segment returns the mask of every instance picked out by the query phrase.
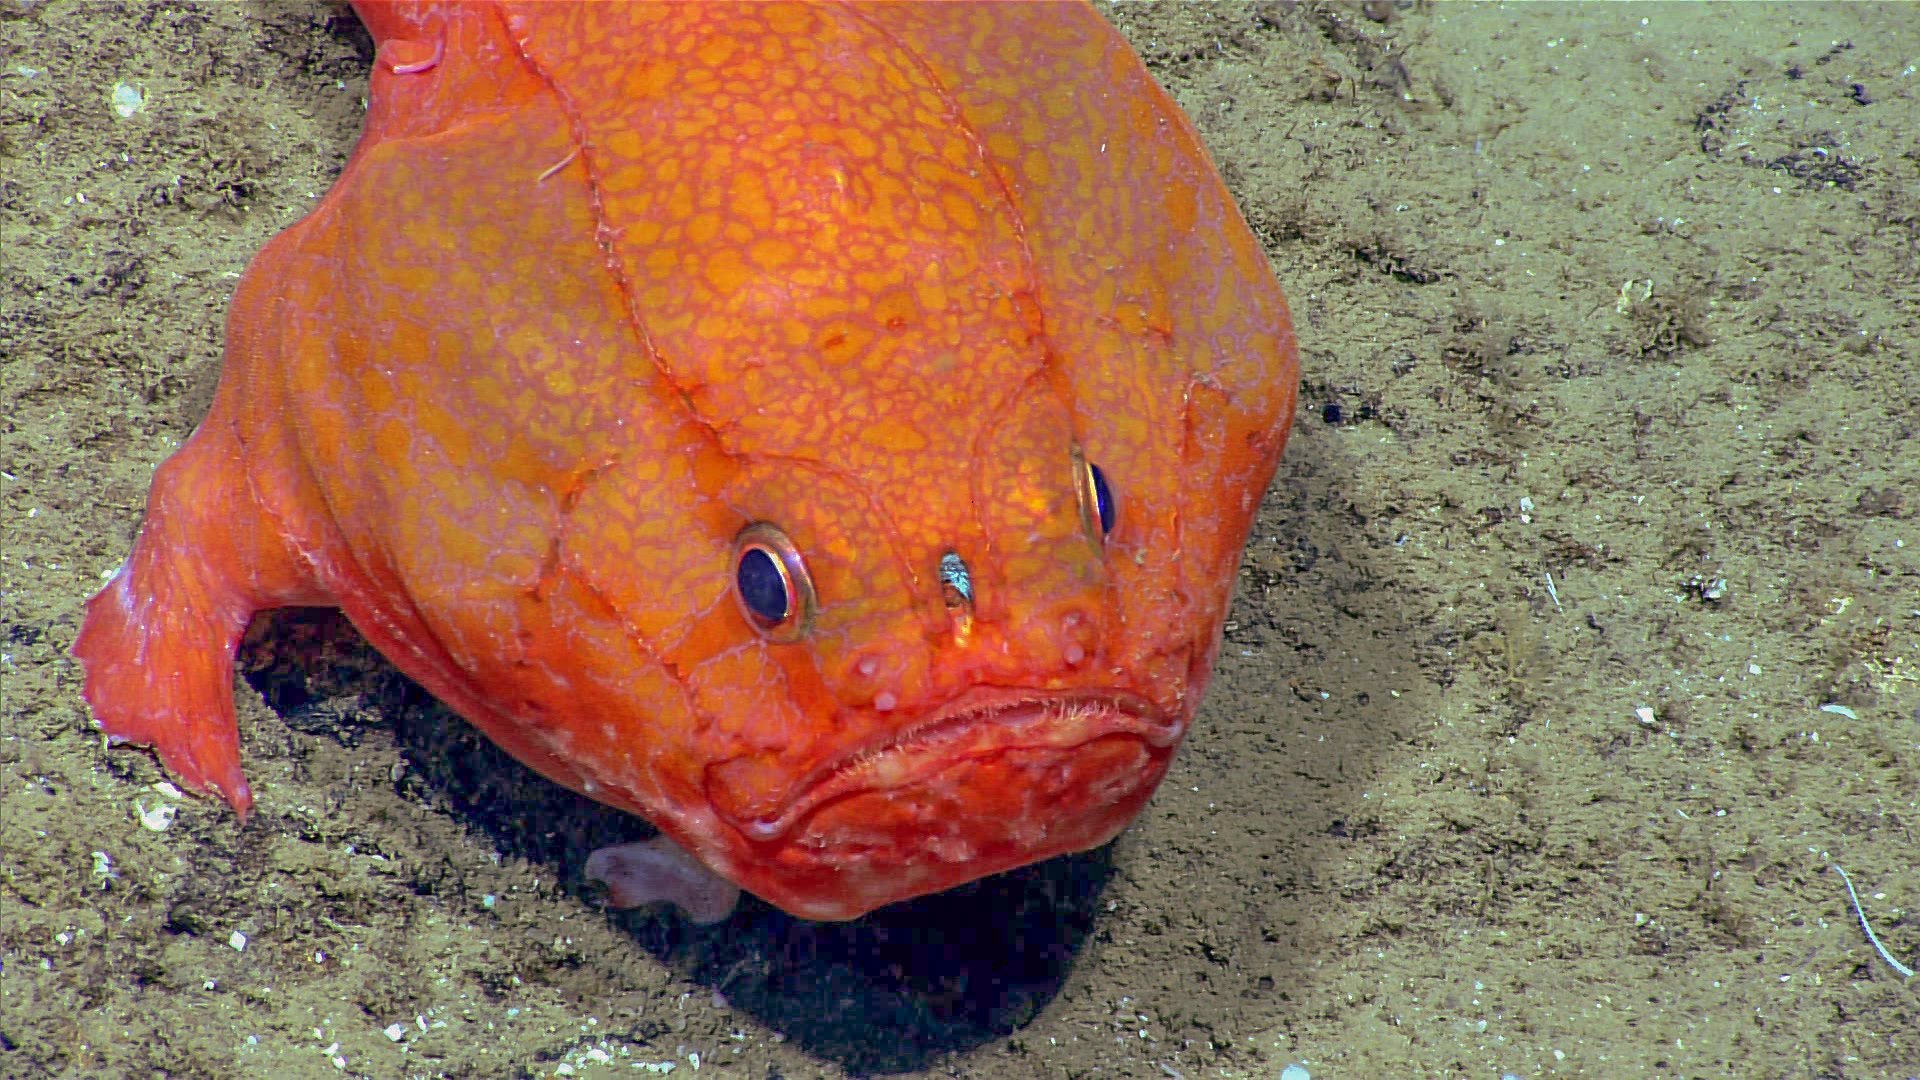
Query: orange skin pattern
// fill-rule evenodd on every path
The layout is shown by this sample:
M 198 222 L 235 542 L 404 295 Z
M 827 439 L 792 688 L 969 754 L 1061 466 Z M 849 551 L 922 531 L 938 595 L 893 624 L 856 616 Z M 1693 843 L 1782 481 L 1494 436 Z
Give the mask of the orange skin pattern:
M 1249 524 L 1286 439 L 1298 376 L 1294 337 L 1280 288 L 1187 122 L 1112 28 L 1081 4 L 359 4 L 379 47 L 364 134 L 344 174 L 315 211 L 260 252 L 232 301 L 223 379 L 208 419 L 156 476 L 143 531 L 126 565 L 95 600 L 76 644 L 97 722 L 115 739 L 154 746 L 184 784 L 249 809 L 233 709 L 232 656 L 252 613 L 281 605 L 336 605 L 401 669 L 547 778 L 650 820 L 716 872 L 801 917 L 831 920 L 1111 839 L 1149 798 L 1201 700 Z M 736 535 L 754 521 L 777 524 L 804 559 L 819 601 L 799 641 L 771 641 L 735 595 Z M 1109 479 L 1119 514 L 1109 536 L 1089 511 L 1076 448 Z M 972 602 L 956 604 L 939 571 L 951 551 L 971 570 Z

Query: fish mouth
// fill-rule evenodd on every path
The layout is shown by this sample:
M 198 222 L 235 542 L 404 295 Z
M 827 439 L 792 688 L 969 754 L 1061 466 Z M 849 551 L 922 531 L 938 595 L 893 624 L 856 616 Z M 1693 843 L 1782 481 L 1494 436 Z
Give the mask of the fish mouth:
M 750 811 L 756 779 L 770 774 L 750 758 L 709 768 L 709 805 L 736 837 L 714 853 L 727 876 L 758 896 L 804 919 L 848 920 L 882 906 L 1064 854 L 1091 849 L 1111 840 L 1139 813 L 1161 781 L 1190 723 L 1190 710 L 1165 710 L 1139 694 L 1115 689 L 1044 690 L 975 686 L 902 729 L 887 732 L 826 762 Z
M 947 774 L 986 768 L 990 762 L 1019 764 L 1000 782 L 1044 791 L 1069 783 L 1156 781 L 1162 769 L 1146 768 L 1149 759 L 1164 762 L 1184 736 L 1189 723 L 1184 716 L 1172 715 L 1138 693 L 1114 689 L 1059 691 L 975 686 L 903 730 L 888 733 L 883 741 L 855 748 L 815 770 L 773 814 L 744 819 L 725 814 L 746 839 L 763 844 L 786 838 L 817 847 L 832 843 L 826 837 L 793 835 L 810 832 L 800 824 L 836 805 L 862 796 L 899 797 L 908 803 L 959 780 Z M 1120 765 L 1112 751 L 1126 745 L 1145 775 L 1095 777 Z M 926 816 L 907 806 L 905 814 L 895 813 L 894 829 Z M 1109 747 L 1083 763 L 1074 760 L 1096 745 Z M 930 812 L 939 798 L 922 798 Z M 947 808 L 966 816 L 961 806 Z

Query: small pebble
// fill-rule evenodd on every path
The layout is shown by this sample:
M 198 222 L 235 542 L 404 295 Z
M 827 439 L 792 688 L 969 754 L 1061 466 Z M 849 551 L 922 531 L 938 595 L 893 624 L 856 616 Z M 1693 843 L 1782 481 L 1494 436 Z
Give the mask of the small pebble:
M 1299 1064 L 1289 1064 L 1281 1072 L 1281 1080 L 1312 1080 L 1307 1068 Z

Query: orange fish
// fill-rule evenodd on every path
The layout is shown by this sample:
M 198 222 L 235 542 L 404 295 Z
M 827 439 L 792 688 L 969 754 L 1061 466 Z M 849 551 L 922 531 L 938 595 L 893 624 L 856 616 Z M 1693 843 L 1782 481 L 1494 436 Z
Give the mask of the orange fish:
M 96 721 L 114 740 L 151 745 L 183 784 L 249 809 L 233 706 L 232 657 L 253 613 L 286 605 L 337 605 L 395 665 L 543 776 L 655 823 L 666 840 L 594 853 L 587 867 L 626 905 L 671 898 L 703 920 L 723 917 L 741 887 L 805 919 L 837 919 L 1111 839 L 1143 808 L 1188 729 L 1214 662 L 1240 551 L 1289 429 L 1298 377 L 1294 336 L 1280 288 L 1187 121 L 1113 29 L 1082 4 L 361 4 L 378 49 L 365 131 L 342 177 L 312 214 L 268 243 L 241 280 L 230 311 L 223 377 L 209 417 L 155 476 L 144 527 L 128 561 L 93 601 L 76 645 Z

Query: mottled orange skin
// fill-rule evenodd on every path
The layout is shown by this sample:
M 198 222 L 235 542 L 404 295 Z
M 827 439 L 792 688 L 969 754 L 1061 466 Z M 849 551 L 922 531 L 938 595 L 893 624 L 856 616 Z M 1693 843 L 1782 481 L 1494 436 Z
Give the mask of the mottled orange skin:
M 1187 123 L 1111 27 L 1081 5 L 359 4 L 379 48 L 365 133 L 346 171 L 317 209 L 262 250 L 234 296 L 223 379 L 209 418 L 156 478 L 145 528 L 126 567 L 92 604 L 77 646 L 95 715 L 109 735 L 154 746 L 185 784 L 249 807 L 230 697 L 233 648 L 255 610 L 290 604 L 337 604 L 395 664 L 544 776 L 651 820 L 718 872 L 796 915 L 834 919 L 1112 838 L 1147 800 L 1201 699 L 1247 529 L 1285 441 L 1297 382 L 1293 329 L 1271 272 Z M 776 522 L 806 557 L 820 606 L 801 641 L 768 641 L 734 597 L 734 537 L 754 521 Z M 976 735 L 914 741 L 931 718 L 988 728 L 996 711 L 1066 707 L 1093 712 L 1089 737 Z M 1076 485 L 1075 445 L 1110 478 L 1120 512 L 1110 537 L 1089 525 Z M 950 550 L 972 569 L 973 610 L 952 608 L 937 567 Z

